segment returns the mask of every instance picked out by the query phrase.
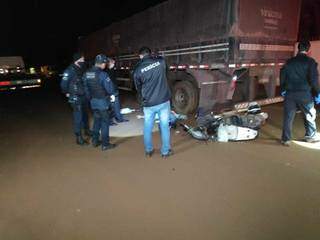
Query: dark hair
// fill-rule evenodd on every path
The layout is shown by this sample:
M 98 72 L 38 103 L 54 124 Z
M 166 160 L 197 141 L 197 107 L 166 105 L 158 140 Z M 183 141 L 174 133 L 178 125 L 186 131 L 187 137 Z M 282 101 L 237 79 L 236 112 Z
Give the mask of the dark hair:
M 77 52 L 73 54 L 73 62 L 75 62 L 79 60 L 80 58 L 84 57 L 84 54 L 80 52 Z
M 307 40 L 303 40 L 299 42 L 298 47 L 299 52 L 303 52 L 304 51 L 308 52 L 311 46 L 310 42 Z
M 140 47 L 139 54 L 139 55 L 148 56 L 146 55 L 151 55 L 151 49 L 149 47 L 145 47 L 145 46 L 141 48 Z

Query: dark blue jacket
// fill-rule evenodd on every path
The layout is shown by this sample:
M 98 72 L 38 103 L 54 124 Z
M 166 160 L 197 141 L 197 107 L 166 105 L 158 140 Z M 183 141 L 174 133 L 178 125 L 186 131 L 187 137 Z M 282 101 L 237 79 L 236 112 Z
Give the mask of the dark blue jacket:
M 117 96 L 119 95 L 118 83 L 117 82 L 116 73 L 114 69 L 110 69 L 106 70 L 106 71 L 113 84 L 114 89 L 116 97 Z
M 157 57 L 147 56 L 140 61 L 135 68 L 133 76 L 136 88 L 141 98 L 144 107 L 149 107 L 161 104 L 166 102 L 171 99 L 171 94 L 166 75 L 166 65 L 165 60 L 161 57 Z
M 62 92 L 65 94 L 69 93 L 71 98 L 79 96 L 84 96 L 85 92 L 84 93 L 84 88 L 82 80 L 83 70 L 75 64 L 72 64 L 64 71 L 63 76 L 60 85 Z
M 310 93 L 312 90 L 315 94 L 320 93 L 318 75 L 317 62 L 312 58 L 308 57 L 306 54 L 300 53 L 294 57 L 288 60 L 281 70 L 280 75 L 280 84 L 281 92 L 285 91 L 290 92 L 306 92 Z
M 91 106 L 92 109 L 101 110 L 105 110 L 109 108 L 110 106 L 110 96 L 115 94 L 114 93 L 113 84 L 108 75 L 108 74 L 99 68 L 94 66 L 84 74 L 83 80 L 84 82 L 84 87 L 87 98 L 90 100 Z

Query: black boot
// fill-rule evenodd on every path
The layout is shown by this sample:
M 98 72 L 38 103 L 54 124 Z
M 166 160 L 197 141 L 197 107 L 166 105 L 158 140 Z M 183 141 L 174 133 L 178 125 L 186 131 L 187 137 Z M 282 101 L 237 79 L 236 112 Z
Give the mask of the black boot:
M 145 152 L 145 156 L 151 158 L 153 156 L 154 152 L 154 150 L 153 150 L 149 152 Z
M 96 148 L 97 147 L 98 147 L 103 143 L 99 140 L 93 139 L 92 142 L 92 146 Z
M 92 135 L 93 135 L 91 130 L 89 129 L 85 129 L 84 131 L 84 135 L 88 137 L 92 137 Z
M 168 153 L 166 154 L 161 154 L 161 156 L 164 160 L 165 159 L 173 155 L 175 153 L 170 149 Z
M 112 121 L 108 124 L 111 126 L 114 126 L 118 125 L 116 122 Z
M 81 136 L 83 135 L 77 135 L 76 138 L 76 142 L 77 144 L 82 146 L 87 145 L 88 145 L 88 142 Z
M 106 151 L 112 149 L 116 147 L 116 144 L 112 144 L 110 143 L 107 145 L 102 146 L 102 151 Z

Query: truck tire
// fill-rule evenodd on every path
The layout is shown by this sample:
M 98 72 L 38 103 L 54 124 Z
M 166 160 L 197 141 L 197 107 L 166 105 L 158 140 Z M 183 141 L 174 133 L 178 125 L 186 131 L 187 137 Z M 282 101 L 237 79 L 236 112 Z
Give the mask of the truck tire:
M 179 113 L 184 114 L 194 113 L 197 109 L 199 100 L 199 92 L 197 88 L 192 82 L 188 81 L 178 81 L 174 84 L 173 88 L 173 92 L 172 101 L 174 110 Z

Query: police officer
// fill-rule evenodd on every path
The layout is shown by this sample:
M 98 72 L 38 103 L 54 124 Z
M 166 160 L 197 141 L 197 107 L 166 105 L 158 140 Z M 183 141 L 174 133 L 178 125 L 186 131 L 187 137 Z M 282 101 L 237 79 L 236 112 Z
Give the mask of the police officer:
M 119 91 L 118 89 L 116 76 L 114 68 L 115 66 L 115 60 L 111 58 L 108 58 L 108 64 L 106 72 L 107 72 L 113 84 L 114 89 L 115 93 L 115 99 L 114 103 L 111 104 L 113 116 L 118 123 L 124 122 L 128 122 L 128 120 L 123 117 L 123 114 L 121 114 L 121 107 L 119 95 Z M 115 123 L 114 124 L 115 126 Z
M 166 64 L 164 59 L 158 56 L 152 57 L 150 48 L 146 47 L 142 47 L 139 52 L 140 60 L 134 71 L 134 79 L 137 91 L 141 98 L 144 114 L 144 138 L 145 152 L 146 156 L 151 157 L 154 152 L 152 141 L 152 131 L 153 129 L 155 116 L 158 115 L 160 123 L 160 132 L 162 141 L 161 154 L 165 158 L 173 154 L 170 144 L 170 130 L 169 126 L 170 108 L 170 103 L 171 93 L 168 84 L 166 74 Z
M 82 78 L 85 66 L 85 62 L 84 57 L 81 53 L 75 53 L 73 56 L 73 63 L 64 71 L 62 80 L 60 84 L 63 93 L 68 97 L 68 101 L 73 109 L 73 123 L 74 133 L 76 136 L 76 143 L 80 145 L 86 145 L 89 143 L 82 137 L 82 129 L 84 129 L 85 134 L 90 137 L 91 133 L 89 129 L 88 116 L 87 109 L 88 111 L 88 104 L 87 100 L 85 96 L 84 88 Z
M 298 54 L 294 57 L 288 60 L 281 70 L 280 78 L 281 84 L 281 95 L 285 97 L 284 106 L 284 117 L 282 139 L 281 143 L 286 146 L 290 145 L 292 126 L 297 109 L 301 110 L 304 116 L 305 130 L 306 130 L 305 141 L 310 142 L 314 142 L 319 140 L 317 134 L 316 121 L 316 111 L 314 106 L 313 95 L 314 93 L 316 95 L 315 100 L 318 105 L 320 102 L 320 90 L 318 80 L 317 62 L 312 58 L 307 55 L 311 46 L 309 41 L 301 41 L 298 46 Z
M 114 148 L 116 145 L 110 143 L 109 138 L 109 131 L 110 115 L 109 111 L 111 102 L 113 102 L 115 98 L 114 95 L 114 91 L 112 83 L 107 73 L 103 71 L 106 67 L 107 61 L 107 57 L 102 54 L 96 56 L 95 61 L 95 65 L 89 70 L 84 74 L 84 81 L 85 91 L 88 99 L 90 99 L 91 108 L 92 108 L 94 116 L 93 135 L 92 143 L 94 147 L 98 147 L 101 143 L 103 151 Z M 100 141 L 100 129 L 101 131 L 101 137 L 102 141 Z

